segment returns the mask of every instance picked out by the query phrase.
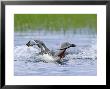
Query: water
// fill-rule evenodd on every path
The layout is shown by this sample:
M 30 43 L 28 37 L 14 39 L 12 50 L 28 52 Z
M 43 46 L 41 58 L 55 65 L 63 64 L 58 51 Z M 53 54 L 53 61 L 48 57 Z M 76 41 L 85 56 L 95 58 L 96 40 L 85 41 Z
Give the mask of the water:
M 17 76 L 96 76 L 97 74 L 97 58 L 96 35 L 94 34 L 82 34 L 76 33 L 69 31 L 63 34 L 61 33 L 63 32 L 50 32 L 40 31 L 36 31 L 34 32 L 25 32 L 19 33 L 21 32 L 16 32 L 14 35 L 15 39 L 14 40 L 14 75 Z M 61 43 L 66 41 L 72 43 L 76 44 L 77 46 L 73 48 L 68 49 L 67 51 L 69 54 L 64 58 L 65 62 L 63 65 L 52 62 L 44 62 L 41 60 L 46 59 L 43 56 L 36 54 L 40 51 L 33 47 L 28 48 L 25 44 L 30 40 L 39 39 L 43 41 L 50 50 L 58 51 L 57 50 Z

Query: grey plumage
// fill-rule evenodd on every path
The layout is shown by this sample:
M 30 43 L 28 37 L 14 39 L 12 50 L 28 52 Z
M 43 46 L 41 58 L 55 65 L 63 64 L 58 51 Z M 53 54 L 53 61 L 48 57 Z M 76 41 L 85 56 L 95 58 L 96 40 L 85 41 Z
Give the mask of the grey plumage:
M 47 53 L 50 51 L 42 41 L 38 40 L 33 40 L 29 41 L 26 45 L 29 47 L 30 46 L 34 46 L 34 45 L 38 46 L 41 50 L 42 51 L 38 53 L 40 54 Z
M 58 60 L 59 60 L 65 57 L 66 53 L 66 49 L 70 48 L 71 47 L 75 47 L 76 45 L 75 44 L 71 44 L 68 42 L 66 42 L 62 43 L 60 47 L 57 52 L 55 52 L 48 49 L 50 48 L 46 48 L 48 47 L 41 41 L 37 40 L 33 40 L 29 41 L 26 45 L 29 46 L 27 47 L 37 45 L 41 50 L 42 51 L 38 53 L 41 54 L 48 54 L 56 58 L 58 58 Z

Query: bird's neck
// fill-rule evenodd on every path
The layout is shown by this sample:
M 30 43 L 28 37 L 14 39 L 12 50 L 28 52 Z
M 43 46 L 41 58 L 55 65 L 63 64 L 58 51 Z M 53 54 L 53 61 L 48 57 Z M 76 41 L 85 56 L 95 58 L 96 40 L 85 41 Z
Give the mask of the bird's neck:
M 60 59 L 65 57 L 65 53 L 66 49 L 62 50 L 61 49 L 58 55 L 59 58 L 60 56 Z

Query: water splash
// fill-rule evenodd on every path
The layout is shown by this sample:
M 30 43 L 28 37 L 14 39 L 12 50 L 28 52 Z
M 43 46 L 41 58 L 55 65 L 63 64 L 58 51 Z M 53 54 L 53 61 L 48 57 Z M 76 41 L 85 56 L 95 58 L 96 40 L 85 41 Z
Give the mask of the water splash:
M 54 60 L 52 56 L 50 56 L 47 54 L 43 55 L 39 55 L 40 50 L 33 47 L 28 47 L 24 45 L 20 46 L 16 46 L 14 52 L 14 60 L 17 61 L 15 60 L 23 61 L 27 61 L 25 60 L 32 61 L 42 61 L 49 62 L 53 62 L 53 60 Z M 91 47 L 77 47 L 73 50 L 68 52 L 68 55 L 63 59 L 67 60 L 82 59 L 90 59 L 94 60 L 97 59 L 96 47 L 93 45 L 89 46 Z
M 97 74 L 97 54 L 96 39 L 96 35 L 87 35 L 75 34 L 69 33 L 65 35 L 61 34 L 45 34 L 44 35 L 42 31 L 41 33 L 43 34 L 38 35 L 40 34 L 36 32 L 31 32 L 27 33 L 22 33 L 22 37 L 20 34 L 15 34 L 14 45 L 15 43 L 14 54 L 14 75 L 17 76 L 54 76 L 87 76 L 96 76 Z M 64 65 L 61 65 L 57 63 L 51 62 L 46 62 L 42 60 L 44 60 L 51 59 L 49 60 L 53 59 L 47 55 L 38 55 L 39 51 L 40 50 L 33 47 L 28 47 L 24 45 L 22 44 L 24 44 L 30 40 L 34 40 L 32 39 L 39 39 L 45 42 L 45 43 L 48 47 L 50 49 L 56 52 L 58 48 L 59 43 L 65 42 L 66 41 L 71 43 L 75 43 L 77 45 L 75 48 L 71 48 L 67 50 L 68 54 L 64 59 Z

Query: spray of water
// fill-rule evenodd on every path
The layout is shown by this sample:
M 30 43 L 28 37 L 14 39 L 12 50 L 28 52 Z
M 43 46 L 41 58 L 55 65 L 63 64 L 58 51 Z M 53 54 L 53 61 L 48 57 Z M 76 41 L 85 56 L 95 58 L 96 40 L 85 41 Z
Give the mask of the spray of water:
M 54 62 L 55 60 L 56 59 L 51 56 L 47 54 L 41 55 L 39 55 L 39 49 L 37 49 L 33 47 L 28 47 L 24 45 L 20 46 L 16 46 L 14 52 L 14 60 L 17 61 L 17 60 L 22 61 L 34 61 L 38 62 L 36 61 L 50 62 Z M 68 55 L 65 55 L 67 56 L 63 59 L 67 60 L 82 59 L 87 59 L 96 60 L 97 58 L 96 48 L 95 45 L 92 45 L 88 47 L 76 47 L 75 49 L 68 52 Z

